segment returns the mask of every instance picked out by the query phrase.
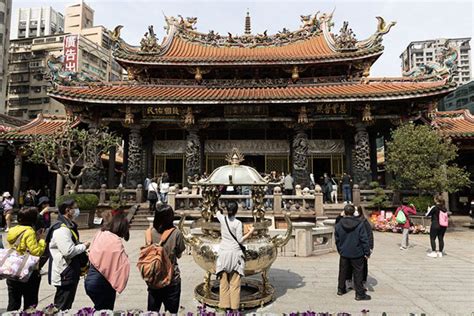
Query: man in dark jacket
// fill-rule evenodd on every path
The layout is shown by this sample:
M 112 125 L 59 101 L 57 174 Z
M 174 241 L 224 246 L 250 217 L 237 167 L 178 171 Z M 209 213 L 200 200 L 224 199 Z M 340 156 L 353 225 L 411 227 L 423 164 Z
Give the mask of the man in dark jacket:
M 356 293 L 355 300 L 371 300 L 370 296 L 366 294 L 363 285 L 363 280 L 364 260 L 370 256 L 370 251 L 368 235 L 363 222 L 358 218 L 354 217 L 355 206 L 348 204 L 344 208 L 344 217 L 338 221 L 335 227 L 335 234 L 336 244 L 340 257 L 338 284 L 338 295 L 342 295 L 347 292 L 345 284 L 348 270 L 352 268 Z

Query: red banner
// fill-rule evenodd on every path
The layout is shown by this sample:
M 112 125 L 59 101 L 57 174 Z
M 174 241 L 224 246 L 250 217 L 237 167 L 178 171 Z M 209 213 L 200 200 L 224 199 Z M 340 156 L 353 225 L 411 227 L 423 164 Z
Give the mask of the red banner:
M 64 37 L 63 47 L 64 61 L 64 70 L 71 72 L 77 72 L 78 70 L 78 47 L 79 35 L 68 35 Z

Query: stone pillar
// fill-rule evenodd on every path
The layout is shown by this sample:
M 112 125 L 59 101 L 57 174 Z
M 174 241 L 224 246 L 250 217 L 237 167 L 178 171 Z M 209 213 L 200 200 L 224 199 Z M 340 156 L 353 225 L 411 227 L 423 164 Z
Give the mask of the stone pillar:
M 142 137 L 140 133 L 140 127 L 138 126 L 131 127 L 128 142 L 128 167 L 125 171 L 126 175 L 126 186 L 129 188 L 135 188 L 143 182 L 142 167 Z
M 313 242 L 312 231 L 315 226 L 315 224 L 307 222 L 298 222 L 293 224 L 295 235 L 295 251 L 297 257 L 308 257 L 312 255 L 313 247 Z
M 320 185 L 316 184 L 315 189 L 315 213 L 316 217 L 320 217 L 324 216 L 324 211 L 323 194 Z
M 353 167 L 354 177 L 354 182 L 362 186 L 368 186 L 371 180 L 371 173 L 370 152 L 369 135 L 366 129 L 366 126 L 362 123 L 357 123 L 356 126 L 355 142 Z
M 278 186 L 276 186 L 273 191 L 273 211 L 276 213 L 281 213 L 282 209 L 282 192 L 280 187 Z
M 15 204 L 18 204 L 21 184 L 22 170 L 22 163 L 23 161 L 22 156 L 20 151 L 18 150 L 15 157 L 14 162 L 14 171 L 13 192 L 13 196 L 15 200 Z
M 108 188 L 115 188 L 116 184 L 115 179 L 116 157 L 116 146 L 114 146 L 110 148 L 109 153 L 109 160 L 108 171 L 107 184 Z
M 64 191 L 63 190 L 64 185 L 64 181 L 63 177 L 59 174 L 57 174 L 56 177 L 56 186 L 55 195 L 56 205 L 60 196 L 63 195 Z
M 84 189 L 100 189 L 100 187 L 105 181 L 105 174 L 101 157 L 98 150 L 95 150 L 96 154 L 95 159 L 94 166 L 85 170 L 81 180 L 81 184 Z M 94 133 L 98 127 L 94 124 L 89 127 L 91 132 Z
M 186 179 L 186 183 L 188 182 L 187 179 L 196 175 L 201 175 L 201 145 L 197 128 L 189 128 L 188 132 L 185 156 L 186 155 L 185 165 Z
M 310 187 L 310 181 L 308 169 L 308 148 L 309 150 L 308 141 L 308 137 L 306 133 L 303 128 L 297 128 L 295 131 L 295 135 L 293 139 L 292 146 L 293 173 L 292 175 L 295 183 L 301 185 L 301 187 Z
M 176 188 L 175 186 L 171 186 L 169 189 L 168 196 L 168 205 L 171 206 L 175 211 L 176 205 Z
M 355 184 L 353 187 L 352 197 L 353 199 L 353 203 L 355 206 L 359 206 L 361 202 L 360 188 L 359 185 Z

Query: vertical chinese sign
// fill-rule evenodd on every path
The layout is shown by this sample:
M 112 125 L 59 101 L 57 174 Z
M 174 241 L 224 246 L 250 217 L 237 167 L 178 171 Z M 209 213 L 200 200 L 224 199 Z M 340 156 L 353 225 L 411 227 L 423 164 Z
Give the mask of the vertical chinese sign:
M 64 57 L 64 70 L 71 72 L 77 72 L 78 70 L 78 47 L 79 35 L 68 35 L 64 37 L 63 47 Z

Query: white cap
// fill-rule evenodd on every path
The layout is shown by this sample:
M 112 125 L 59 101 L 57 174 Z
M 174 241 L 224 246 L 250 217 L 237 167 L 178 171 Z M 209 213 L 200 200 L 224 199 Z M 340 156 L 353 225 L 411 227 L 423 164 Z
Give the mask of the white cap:
M 11 197 L 10 193 L 8 192 L 4 192 L 2 196 L 2 197 L 6 198 Z

